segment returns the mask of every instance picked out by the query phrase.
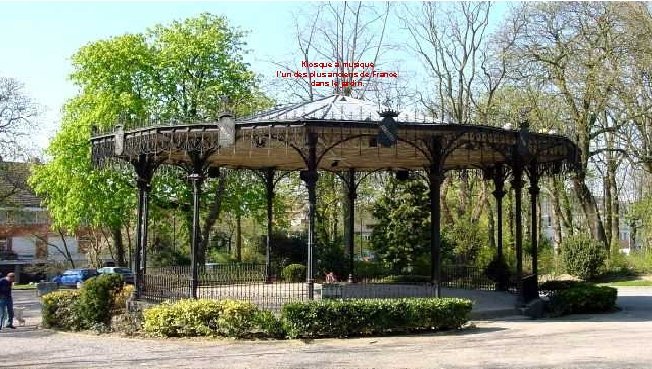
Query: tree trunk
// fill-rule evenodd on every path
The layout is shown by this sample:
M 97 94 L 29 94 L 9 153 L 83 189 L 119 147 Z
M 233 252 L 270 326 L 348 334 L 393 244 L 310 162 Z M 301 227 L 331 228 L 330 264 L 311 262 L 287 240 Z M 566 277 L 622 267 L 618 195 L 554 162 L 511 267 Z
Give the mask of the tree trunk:
M 210 238 L 210 232 L 220 215 L 223 196 L 225 190 L 226 178 L 222 170 L 220 172 L 218 179 L 218 184 L 215 191 L 215 198 L 212 204 L 210 205 L 208 213 L 204 221 L 204 225 L 201 228 L 201 235 L 198 254 L 198 265 L 204 265 L 206 261 L 206 254 Z
M 603 222 L 598 211 L 596 202 L 585 182 L 584 173 L 578 173 L 573 179 L 573 183 L 574 189 L 584 213 L 592 236 L 594 239 L 602 243 L 607 251 L 609 251 L 609 244 L 607 241 Z
M 115 252 L 116 262 L 118 266 L 126 266 L 125 251 L 122 235 L 121 226 L 111 227 L 112 238 Z
M 241 225 L 242 221 L 240 212 L 236 212 L 236 258 L 237 262 L 241 262 L 242 260 L 242 230 Z

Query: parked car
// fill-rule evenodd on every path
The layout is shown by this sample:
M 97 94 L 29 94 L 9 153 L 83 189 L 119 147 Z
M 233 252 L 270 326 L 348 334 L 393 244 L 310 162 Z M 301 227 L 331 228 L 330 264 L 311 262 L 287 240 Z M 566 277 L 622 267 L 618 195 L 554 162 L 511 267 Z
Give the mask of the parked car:
M 123 267 L 102 267 L 97 270 L 99 274 L 110 274 L 115 273 L 120 274 L 125 282 L 126 283 L 133 284 L 134 282 L 134 274 L 131 269 Z
M 76 269 L 70 269 L 63 272 L 63 273 L 56 276 L 51 281 L 57 284 L 59 286 L 80 288 L 85 281 L 89 279 L 98 275 L 97 270 L 89 268 L 80 268 Z

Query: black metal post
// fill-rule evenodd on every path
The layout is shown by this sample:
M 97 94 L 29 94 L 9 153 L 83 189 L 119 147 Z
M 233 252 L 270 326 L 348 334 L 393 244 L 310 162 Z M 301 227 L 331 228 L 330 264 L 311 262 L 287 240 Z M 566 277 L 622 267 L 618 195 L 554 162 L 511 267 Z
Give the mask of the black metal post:
M 144 242 L 143 228 L 144 220 L 144 203 L 146 198 L 145 194 L 147 190 L 147 181 L 140 179 L 137 180 L 138 196 L 137 225 L 136 230 L 136 250 L 134 254 L 134 265 L 135 271 L 134 280 L 135 288 L 134 295 L 137 300 L 141 297 L 143 288 L 143 277 L 141 266 L 141 259 Z
M 306 281 L 308 289 L 308 297 L 310 300 L 314 299 L 314 268 L 313 253 L 316 240 L 315 233 L 316 199 L 316 186 L 318 178 L 316 148 L 318 139 L 316 134 L 312 133 L 307 134 L 308 155 L 306 163 L 307 165 L 307 170 L 301 172 L 301 178 L 305 183 L 308 191 L 309 201 L 309 214 L 307 255 L 306 276 Z
M 201 188 L 204 178 L 203 174 L 194 172 L 187 177 L 193 182 L 193 214 L 191 256 L 191 296 L 193 299 L 197 299 L 198 279 L 198 255 L 200 239 L 199 211 L 200 203 Z
M 499 166 L 495 168 L 493 179 L 495 188 L 493 192 L 496 202 L 497 227 L 496 232 L 497 257 L 501 259 L 503 258 L 503 208 L 502 210 L 503 203 L 503 199 L 505 194 L 504 187 L 505 176 L 504 173 L 503 168 Z
M 532 261 L 532 272 L 538 287 L 538 229 L 537 198 L 540 191 L 538 184 L 538 174 L 536 173 L 536 169 L 533 165 L 530 171 L 530 186 L 529 190 L 531 202 L 531 239 Z
M 142 254 L 141 261 L 141 269 L 144 282 L 144 275 L 146 274 L 147 256 L 148 229 L 149 218 L 148 213 L 149 194 L 151 189 L 150 182 L 147 182 L 145 189 L 143 193 L 143 209 L 142 209 L 144 217 L 142 227 L 142 246 L 141 250 Z
M 516 275 L 519 291 L 520 302 L 523 302 L 523 288 L 522 284 L 523 270 L 523 262 L 522 243 L 523 239 L 522 210 L 522 190 L 523 186 L 522 173 L 523 172 L 522 167 L 517 165 L 513 170 L 512 188 L 514 189 L 515 199 L 515 235 L 516 259 Z
M 275 195 L 274 192 L 274 177 L 275 171 L 271 168 L 267 168 L 264 172 L 265 185 L 266 189 L 267 211 L 267 226 L 266 249 L 266 283 L 272 283 L 271 264 L 271 243 L 273 220 L 273 199 Z
M 347 175 L 347 181 L 348 217 L 347 221 L 348 235 L 347 244 L 349 263 L 349 268 L 348 282 L 353 284 L 354 280 L 354 241 L 355 209 L 355 202 L 357 195 L 355 180 L 355 169 L 349 168 Z
M 444 179 L 444 172 L 442 167 L 441 148 L 441 143 L 437 138 L 433 137 L 430 147 L 431 159 L 431 163 L 428 172 L 430 209 L 431 223 L 430 227 L 431 269 L 431 280 L 435 289 L 435 297 L 441 297 L 441 208 L 440 197 L 441 185 Z

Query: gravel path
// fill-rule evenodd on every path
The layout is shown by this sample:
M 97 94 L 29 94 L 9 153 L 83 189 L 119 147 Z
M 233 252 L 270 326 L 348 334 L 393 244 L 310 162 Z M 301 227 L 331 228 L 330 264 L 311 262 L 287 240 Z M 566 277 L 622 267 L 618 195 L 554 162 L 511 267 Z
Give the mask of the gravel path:
M 623 309 L 619 313 L 599 315 L 577 315 L 559 319 L 529 320 L 517 316 L 495 321 L 478 321 L 475 328 L 457 332 L 416 336 L 303 341 L 299 340 L 279 341 L 255 341 L 168 339 L 133 339 L 114 336 L 54 332 L 29 326 L 0 333 L 0 368 L 36 367 L 41 368 L 78 368 L 103 367 L 120 368 L 147 367 L 166 368 L 170 367 L 223 368 L 338 368 L 342 367 L 369 368 L 470 368 L 478 367 L 509 368 L 649 368 L 652 361 L 652 288 L 640 287 L 619 288 L 619 303 Z M 25 307 L 31 306 L 25 299 Z

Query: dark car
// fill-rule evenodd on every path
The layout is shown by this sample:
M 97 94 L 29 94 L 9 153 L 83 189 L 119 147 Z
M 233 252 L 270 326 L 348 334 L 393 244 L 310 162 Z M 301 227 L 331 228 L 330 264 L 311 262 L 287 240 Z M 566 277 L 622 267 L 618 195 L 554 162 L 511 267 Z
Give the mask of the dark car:
M 122 276 L 125 283 L 133 284 L 134 282 L 134 274 L 129 268 L 119 267 L 104 267 L 97 270 L 99 274 L 110 274 L 114 273 L 119 274 Z
M 71 287 L 80 288 L 83 283 L 87 280 L 98 275 L 97 271 L 95 269 L 87 268 L 81 268 L 77 269 L 70 269 L 65 271 L 61 274 L 56 276 L 51 280 L 59 286 Z

